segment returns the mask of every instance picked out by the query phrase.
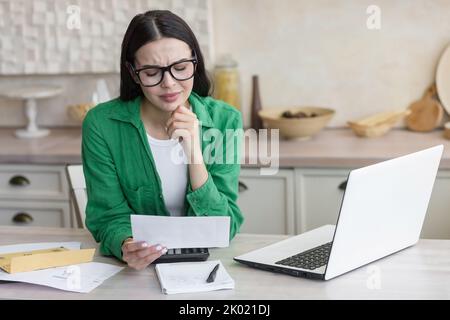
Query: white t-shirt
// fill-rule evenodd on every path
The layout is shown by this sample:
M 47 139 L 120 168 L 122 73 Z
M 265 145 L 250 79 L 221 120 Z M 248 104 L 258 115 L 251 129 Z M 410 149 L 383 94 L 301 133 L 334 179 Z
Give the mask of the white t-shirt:
M 184 204 L 188 179 L 188 173 L 187 158 L 181 145 L 177 139 L 160 140 L 152 137 L 147 133 L 147 136 L 155 163 L 157 171 L 161 179 L 163 194 L 166 206 L 172 216 L 179 216 L 184 215 Z

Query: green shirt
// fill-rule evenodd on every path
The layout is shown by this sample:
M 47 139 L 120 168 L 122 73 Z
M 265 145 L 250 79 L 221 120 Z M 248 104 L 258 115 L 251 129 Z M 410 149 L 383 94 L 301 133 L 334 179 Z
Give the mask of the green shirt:
M 165 205 L 160 179 L 148 141 L 145 128 L 140 116 L 141 97 L 125 102 L 118 98 L 98 105 L 87 113 L 82 128 L 82 159 L 88 197 L 86 212 L 86 225 L 100 246 L 101 253 L 122 259 L 121 247 L 124 240 L 132 236 L 130 218 L 130 214 L 141 214 L 166 216 L 170 215 Z M 224 160 L 221 164 L 205 160 L 205 165 L 208 172 L 208 179 L 201 187 L 193 191 L 189 182 L 186 187 L 185 206 L 187 216 L 230 216 L 230 240 L 234 237 L 243 221 L 243 216 L 236 202 L 238 195 L 238 180 L 240 169 L 241 136 L 237 135 L 232 149 L 224 142 L 220 150 L 223 150 Z M 242 117 L 239 111 L 224 102 L 192 93 L 188 99 L 200 123 L 200 135 L 204 160 L 207 155 L 214 159 L 214 152 L 208 153 L 214 140 L 211 134 L 203 135 L 203 131 L 214 128 L 213 132 L 226 134 L 226 129 L 242 129 Z M 233 161 L 225 161 L 227 152 L 234 156 Z M 207 135 L 211 140 L 205 139 Z

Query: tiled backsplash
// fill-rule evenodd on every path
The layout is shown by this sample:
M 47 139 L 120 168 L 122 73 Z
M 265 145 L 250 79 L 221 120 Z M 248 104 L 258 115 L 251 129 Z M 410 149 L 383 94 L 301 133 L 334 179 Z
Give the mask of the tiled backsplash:
M 133 16 L 151 9 L 168 9 L 185 19 L 196 35 L 208 65 L 211 60 L 210 0 L 33 0 L 0 0 L 0 91 L 24 86 L 43 85 L 57 85 L 63 87 L 64 93 L 54 98 L 38 100 L 38 125 L 52 127 L 61 126 L 77 126 L 81 124 L 68 115 L 68 105 L 90 102 L 98 79 L 105 79 L 112 98 L 119 94 L 119 70 L 121 42 L 127 27 Z M 23 101 L 10 99 L 0 98 L 0 126 L 18 127 L 27 124 L 23 111 Z
M 77 73 L 118 72 L 121 44 L 125 31 L 132 18 L 138 13 L 144 12 L 150 9 L 168 9 L 184 18 L 197 36 L 205 56 L 209 57 L 210 48 L 209 33 L 209 16 L 207 0 L 126 0 L 18 0 L 4 1 L 0 2 L 0 32 L 1 36 L 0 57 L 0 74 L 4 75 Z

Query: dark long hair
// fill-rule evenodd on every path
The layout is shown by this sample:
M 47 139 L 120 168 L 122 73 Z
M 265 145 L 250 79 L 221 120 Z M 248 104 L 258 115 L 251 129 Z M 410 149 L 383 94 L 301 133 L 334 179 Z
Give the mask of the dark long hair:
M 120 100 L 127 101 L 143 95 L 141 88 L 133 79 L 127 66 L 126 61 L 134 65 L 135 54 L 138 49 L 149 42 L 160 39 L 162 37 L 175 38 L 184 42 L 195 52 L 198 62 L 194 76 L 193 91 L 201 96 L 210 96 L 211 82 L 207 75 L 203 57 L 197 40 L 193 32 L 187 23 L 177 15 L 167 10 L 152 10 L 135 16 L 130 23 L 127 29 L 122 43 L 120 67 L 120 75 L 121 79 L 120 86 Z

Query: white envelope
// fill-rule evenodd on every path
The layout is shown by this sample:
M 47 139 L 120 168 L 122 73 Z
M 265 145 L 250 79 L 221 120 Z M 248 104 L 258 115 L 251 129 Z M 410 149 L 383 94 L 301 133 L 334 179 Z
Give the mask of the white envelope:
M 185 217 L 163 216 L 139 215 L 131 215 L 131 224 L 134 241 L 146 241 L 149 245 L 161 244 L 169 249 L 182 248 L 201 248 L 228 247 L 229 243 L 230 217 L 226 216 L 215 217 Z

